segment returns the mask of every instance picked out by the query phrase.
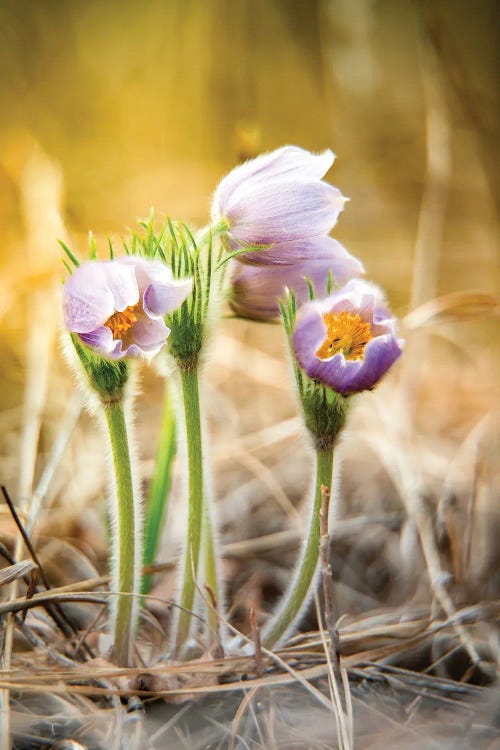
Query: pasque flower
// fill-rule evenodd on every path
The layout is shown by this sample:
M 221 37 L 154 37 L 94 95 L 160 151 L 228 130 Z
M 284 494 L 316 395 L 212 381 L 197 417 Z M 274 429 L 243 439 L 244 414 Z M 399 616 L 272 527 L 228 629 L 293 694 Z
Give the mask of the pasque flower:
M 297 315 L 294 294 L 285 294 L 282 307 L 282 319 L 292 351 L 298 363 L 294 368 L 297 387 L 305 425 L 314 445 L 316 462 L 316 480 L 311 500 L 311 512 L 308 532 L 290 584 L 275 612 L 266 623 L 262 633 L 262 641 L 266 648 L 272 648 L 284 638 L 299 617 L 314 589 L 319 567 L 319 551 L 321 530 L 320 513 L 328 508 L 325 490 L 332 491 L 334 448 L 345 425 L 352 394 L 373 387 L 401 354 L 402 341 L 397 339 L 394 320 L 386 308 L 381 290 L 373 284 L 357 279 L 351 279 L 346 285 L 323 299 L 315 299 L 303 305 Z
M 248 253 L 251 255 L 262 256 L 262 263 L 258 264 L 234 261 L 230 305 L 239 316 L 260 320 L 269 320 L 278 316 L 279 312 L 278 298 L 282 296 L 286 287 L 295 292 L 297 304 L 301 304 L 309 298 L 309 288 L 306 278 L 312 283 L 316 295 L 322 297 L 326 295 L 330 277 L 333 284 L 338 285 L 364 273 L 363 264 L 346 250 L 339 242 L 327 236 L 323 236 L 291 243 L 283 243 L 261 253 Z
M 212 219 L 215 225 L 226 224 L 229 243 L 233 249 L 252 245 L 266 245 L 289 242 L 327 234 L 335 224 L 346 200 L 338 189 L 321 180 L 334 162 L 334 154 L 329 150 L 317 155 L 294 146 L 284 146 L 274 151 L 260 156 L 232 170 L 221 182 L 215 192 L 212 207 Z
M 71 334 L 71 339 L 91 390 L 98 398 L 107 427 L 113 470 L 110 474 L 109 506 L 111 553 L 111 588 L 118 596 L 112 597 L 110 622 L 113 635 L 114 656 L 120 666 L 129 667 L 133 662 L 135 630 L 137 625 L 142 556 L 142 521 L 140 483 L 137 478 L 134 456 L 129 447 L 130 432 L 133 428 L 128 418 L 128 403 L 132 397 L 128 389 L 129 371 L 127 357 L 150 356 L 159 352 L 169 333 L 162 316 L 178 308 L 191 292 L 192 279 L 174 280 L 171 271 L 160 262 L 133 255 L 107 261 L 90 260 L 80 265 L 69 249 L 63 246 L 75 268 L 63 287 L 63 308 L 65 323 Z
M 65 284 L 63 290 L 63 307 L 65 323 L 70 332 L 78 334 L 82 342 L 96 351 L 103 357 L 116 360 L 126 357 L 152 356 L 160 350 L 169 335 L 169 328 L 164 324 L 163 316 L 180 306 L 192 289 L 192 279 L 174 280 L 170 269 L 160 262 L 135 256 L 125 256 L 111 261 L 88 261 L 77 267 Z
M 297 361 L 309 378 L 319 381 L 338 393 L 345 395 L 373 388 L 402 353 L 403 341 L 396 336 L 396 321 L 387 310 L 382 291 L 375 285 L 359 279 L 353 279 L 324 299 L 307 302 L 299 311 L 292 338 L 293 348 Z

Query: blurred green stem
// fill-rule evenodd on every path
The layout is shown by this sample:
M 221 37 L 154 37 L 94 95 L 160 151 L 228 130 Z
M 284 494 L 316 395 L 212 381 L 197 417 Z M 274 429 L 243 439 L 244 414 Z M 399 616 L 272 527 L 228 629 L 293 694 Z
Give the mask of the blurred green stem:
M 320 539 L 320 513 L 322 501 L 322 485 L 331 490 L 333 469 L 333 446 L 316 450 L 316 478 L 308 536 L 290 586 L 275 614 L 265 626 L 262 633 L 262 643 L 265 648 L 271 648 L 281 641 L 284 635 L 293 624 L 307 600 L 316 571 L 318 567 Z
M 145 522 L 145 542 L 143 562 L 146 567 L 155 563 L 160 538 L 167 512 L 168 498 L 171 481 L 172 464 L 175 456 L 176 448 L 176 431 L 175 418 L 169 381 L 166 379 L 165 386 L 163 412 L 160 437 L 156 455 L 154 472 L 151 484 Z M 142 594 L 147 594 L 151 588 L 152 574 L 143 575 L 141 590 Z
M 140 541 L 136 533 L 136 525 L 132 470 L 125 417 L 122 401 L 104 403 L 104 408 L 112 449 L 116 487 L 117 512 L 116 527 L 112 532 L 113 543 L 112 590 L 118 593 L 116 605 L 112 610 L 114 647 L 115 656 L 118 664 L 124 667 L 131 666 L 135 625 L 134 621 L 136 608 L 134 598 L 137 577 L 136 565 L 140 559 Z

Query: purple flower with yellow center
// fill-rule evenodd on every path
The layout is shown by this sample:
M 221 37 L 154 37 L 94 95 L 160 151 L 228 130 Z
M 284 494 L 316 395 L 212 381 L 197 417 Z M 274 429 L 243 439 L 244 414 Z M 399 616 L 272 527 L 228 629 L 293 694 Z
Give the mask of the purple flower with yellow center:
M 327 236 L 298 242 L 278 245 L 265 252 L 251 254 L 265 256 L 265 262 L 257 265 L 235 261 L 233 272 L 230 304 L 234 311 L 240 316 L 258 320 L 271 320 L 279 315 L 278 299 L 283 295 L 285 287 L 295 292 L 297 304 L 300 305 L 309 299 L 309 286 L 306 278 L 312 283 L 315 293 L 319 297 L 326 296 L 330 274 L 333 285 L 339 285 L 364 273 L 363 264 L 334 239 Z
M 179 307 L 190 293 L 192 286 L 192 279 L 173 280 L 171 270 L 158 261 L 149 260 L 136 256 L 127 256 L 109 261 L 88 261 L 77 267 L 63 287 L 63 309 L 65 322 L 69 331 L 78 335 L 82 342 L 106 358 L 115 360 L 130 357 L 153 356 L 162 348 L 170 332 L 163 319 L 164 315 Z
M 296 360 L 309 378 L 319 381 L 339 393 L 344 395 L 372 389 L 402 353 L 403 341 L 396 336 L 396 321 L 387 310 L 382 292 L 377 286 L 362 280 L 354 279 L 324 299 L 311 301 L 303 305 L 298 315 L 292 339 Z
M 285 146 L 272 152 L 264 154 L 232 170 L 221 182 L 215 192 L 212 207 L 212 219 L 215 225 L 226 224 L 229 244 L 234 249 L 255 245 L 271 245 L 275 243 L 286 243 L 327 234 L 335 224 L 346 200 L 338 189 L 321 180 L 334 162 L 334 154 L 329 150 L 317 155 L 295 146 Z

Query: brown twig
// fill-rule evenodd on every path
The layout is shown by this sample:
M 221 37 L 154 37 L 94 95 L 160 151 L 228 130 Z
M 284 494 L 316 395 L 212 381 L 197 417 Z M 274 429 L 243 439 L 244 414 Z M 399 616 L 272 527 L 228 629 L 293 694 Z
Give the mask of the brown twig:
M 36 569 L 36 564 L 30 560 L 23 560 L 17 563 L 14 563 L 0 571 L 0 587 L 20 578 L 24 579 L 28 579 L 28 573 L 32 574 Z
M 255 666 L 256 674 L 259 679 L 263 674 L 263 669 L 262 650 L 260 630 L 257 620 L 254 608 L 250 608 L 249 617 L 253 642 L 255 647 Z
M 340 678 L 340 641 L 338 631 L 336 626 L 337 618 L 337 610 L 334 592 L 332 570 L 329 560 L 329 533 L 328 526 L 330 495 L 330 491 L 327 486 L 321 485 L 321 494 L 322 500 L 320 512 L 320 554 L 322 577 L 322 581 L 325 609 L 325 624 L 330 637 L 330 653 L 332 662 L 336 675 Z
M 210 585 L 205 581 L 204 587 L 210 599 L 210 604 L 215 612 L 216 616 L 216 626 L 214 643 L 211 649 L 211 653 L 215 659 L 224 658 L 225 655 L 220 632 L 220 623 L 218 601 L 215 593 Z
M 44 594 L 39 594 L 34 596 L 30 599 L 26 599 L 25 597 L 0 603 L 0 616 L 12 612 L 21 612 L 26 609 L 31 609 L 40 606 L 49 607 L 62 601 L 74 603 L 81 602 L 97 604 L 101 604 L 106 600 L 98 596 L 97 592 L 93 594 L 79 593 L 69 593 L 55 594 L 50 593 Z M 104 591 L 102 595 L 106 595 Z

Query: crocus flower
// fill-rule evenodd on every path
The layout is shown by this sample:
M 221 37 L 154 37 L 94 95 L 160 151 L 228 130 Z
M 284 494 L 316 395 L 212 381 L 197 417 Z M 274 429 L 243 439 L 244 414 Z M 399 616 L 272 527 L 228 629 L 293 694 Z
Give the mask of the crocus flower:
M 267 262 L 257 265 L 235 261 L 232 279 L 231 307 L 240 316 L 258 320 L 267 320 L 277 317 L 279 313 L 278 299 L 287 287 L 295 292 L 298 306 L 309 299 L 309 289 L 306 278 L 312 282 L 316 296 L 321 297 L 327 295 L 327 287 L 330 273 L 334 285 L 344 284 L 348 280 L 364 273 L 363 264 L 335 240 L 329 237 L 320 237 L 305 241 L 278 245 L 266 252 L 251 254 L 264 256 Z
M 335 391 L 345 395 L 372 388 L 382 377 L 401 354 L 403 341 L 396 336 L 396 321 L 386 308 L 383 293 L 377 286 L 362 280 L 354 279 L 324 299 L 307 302 L 299 312 L 292 339 L 295 356 L 300 366 L 310 378 L 321 382 Z
M 294 241 L 327 234 L 335 224 L 346 200 L 338 189 L 321 180 L 334 161 L 334 154 L 329 150 L 317 155 L 294 146 L 285 146 L 274 151 L 260 156 L 232 170 L 221 182 L 215 192 L 212 207 L 212 219 L 215 224 L 226 223 L 229 242 L 233 249 L 240 248 L 250 245 L 267 245 Z
M 127 256 L 110 261 L 88 261 L 77 267 L 63 287 L 63 307 L 65 323 L 70 332 L 78 334 L 82 341 L 105 358 L 117 360 L 126 357 L 154 356 L 162 347 L 170 333 L 162 317 L 180 306 L 192 289 L 192 279 L 174 280 L 170 269 L 158 261 L 147 260 L 137 256 Z

